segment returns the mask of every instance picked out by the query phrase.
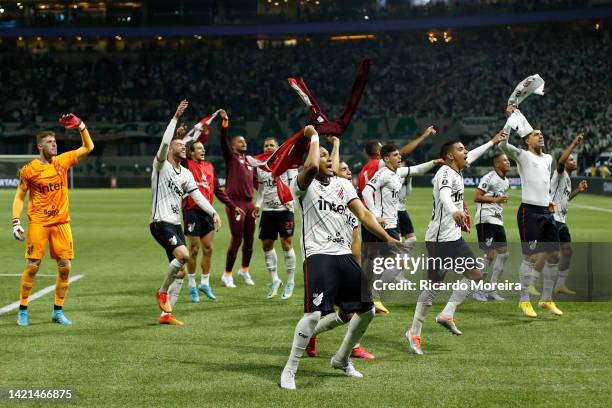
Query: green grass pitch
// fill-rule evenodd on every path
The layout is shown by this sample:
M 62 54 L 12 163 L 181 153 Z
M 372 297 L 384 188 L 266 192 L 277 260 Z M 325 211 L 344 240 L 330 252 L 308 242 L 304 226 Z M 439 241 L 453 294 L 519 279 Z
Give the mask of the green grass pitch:
M 229 234 L 226 221 L 215 242 L 212 283 L 219 300 L 190 304 L 186 284 L 175 310 L 178 317 L 187 323 L 183 328 L 156 325 L 159 312 L 153 295 L 163 278 L 167 262 L 163 252 L 148 232 L 150 190 L 76 190 L 71 193 L 72 224 L 76 250 L 72 273 L 86 276 L 71 286 L 65 307 L 66 315 L 75 323 L 69 328 L 50 323 L 53 293 L 30 303 L 30 328 L 16 326 L 16 311 L 0 315 L 0 348 L 2 352 L 0 388 L 16 387 L 73 388 L 76 392 L 75 405 L 95 407 L 128 406 L 172 407 L 177 406 L 227 407 L 242 406 L 347 407 L 383 407 L 400 406 L 427 407 L 568 406 L 603 407 L 612 405 L 612 322 L 609 303 L 562 303 L 566 315 L 559 319 L 546 315 L 530 322 L 519 315 L 515 302 L 481 304 L 470 301 L 461 306 L 456 318 L 465 335 L 453 338 L 432 322 L 441 304 L 435 305 L 423 329 L 424 357 L 410 354 L 403 335 L 412 317 L 414 304 L 390 303 L 391 315 L 375 318 L 362 342 L 377 357 L 373 362 L 355 361 L 356 367 L 366 375 L 362 380 L 348 379 L 329 367 L 329 361 L 345 331 L 342 327 L 319 337 L 319 359 L 303 358 L 298 375 L 296 393 L 279 390 L 277 383 L 291 344 L 295 324 L 302 314 L 302 267 L 297 270 L 297 289 L 290 301 L 265 300 L 267 279 L 260 243 L 256 241 L 252 270 L 257 286 L 248 288 L 237 279 L 238 289 L 230 290 L 219 286 Z M 612 198 L 584 195 L 577 198 L 568 218 L 574 241 L 609 241 L 612 228 Z M 13 191 L 1 190 L 0 201 L 6 232 L 0 235 L 1 274 L 20 274 L 23 267 L 24 244 L 12 239 L 9 221 Z M 431 189 L 419 188 L 414 191 L 407 206 L 417 229 L 417 236 L 421 241 L 431 212 Z M 1 276 L 0 308 L 18 299 L 18 277 Z M 514 191 L 506 210 L 508 238 L 515 242 L 518 238 L 514 221 L 520 192 Z M 37 277 L 34 292 L 54 283 L 54 277 Z M 55 274 L 55 264 L 46 257 L 39 274 Z M 466 197 L 469 204 L 474 194 L 468 189 Z M 282 255 L 278 267 L 284 279 Z

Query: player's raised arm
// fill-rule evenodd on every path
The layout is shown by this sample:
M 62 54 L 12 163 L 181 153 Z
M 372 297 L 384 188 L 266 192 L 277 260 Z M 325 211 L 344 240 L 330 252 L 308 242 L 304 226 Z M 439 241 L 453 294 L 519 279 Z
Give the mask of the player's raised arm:
M 562 174 L 565 168 L 565 164 L 571 155 L 573 151 L 583 140 L 583 134 L 579 133 L 574 139 L 571 143 L 564 151 L 558 160 L 557 167 L 557 173 Z
M 444 159 L 435 159 L 437 160 L 432 160 L 428 162 L 413 166 L 405 166 L 397 168 L 397 173 L 400 178 L 405 178 L 411 176 L 417 175 L 421 175 L 425 174 L 431 170 L 436 166 L 445 164 Z
M 335 174 L 338 172 L 340 164 L 340 154 L 339 156 L 340 139 L 335 136 L 331 136 L 330 135 L 329 140 L 332 144 L 332 151 L 330 155 L 331 155 L 332 163 L 332 170 Z
M 410 142 L 404 146 L 399 150 L 401 156 L 404 157 L 408 155 L 414 151 L 421 143 L 431 136 L 435 135 L 437 132 L 436 126 L 432 125 L 425 130 L 419 137 Z
M 230 139 L 228 134 L 229 122 L 229 118 L 225 110 L 221 109 L 219 112 L 222 118 L 222 125 L 220 135 L 220 144 L 223 156 L 226 161 L 231 157 L 233 153 Z
M 497 133 L 490 141 L 476 148 L 469 151 L 467 155 L 467 161 L 468 165 L 472 163 L 482 156 L 482 155 L 492 147 L 500 143 L 506 139 L 506 133 L 502 130 Z
M 304 137 L 310 138 L 310 143 L 308 155 L 302 169 L 297 176 L 297 187 L 302 191 L 306 191 L 317 175 L 320 163 L 320 155 L 319 136 L 313 125 L 305 126 L 304 133 Z
M 62 116 L 58 121 L 67 129 L 78 128 L 81 136 L 82 142 L 82 146 L 75 150 L 77 160 L 79 161 L 93 151 L 94 147 L 94 144 L 84 122 L 75 115 L 71 113 Z
M 573 191 L 571 193 L 569 197 L 568 201 L 571 201 L 574 197 L 588 189 L 588 182 L 585 180 L 581 180 L 578 185 L 576 189 Z
M 167 158 L 168 149 L 176 128 L 177 122 L 179 117 L 181 117 L 188 105 L 188 101 L 184 100 L 180 102 L 175 114 L 168 125 L 164 133 L 160 147 L 156 155 L 156 159 L 158 164 L 162 164 Z
M 349 202 L 348 206 L 350 210 L 368 230 L 374 234 L 379 238 L 390 244 L 396 245 L 400 242 L 390 236 L 379 223 L 373 214 L 364 207 L 360 200 L 355 199 Z

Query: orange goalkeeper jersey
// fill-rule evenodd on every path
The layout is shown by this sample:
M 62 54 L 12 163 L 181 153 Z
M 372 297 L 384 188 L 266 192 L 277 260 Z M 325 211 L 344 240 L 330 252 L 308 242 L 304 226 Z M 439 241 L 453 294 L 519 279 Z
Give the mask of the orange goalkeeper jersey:
M 70 222 L 68 190 L 68 169 L 79 162 L 75 150 L 55 156 L 51 164 L 43 164 L 37 159 L 30 162 L 23 167 L 20 172 L 20 187 L 24 192 L 30 190 L 27 214 L 30 222 L 46 226 L 51 226 Z

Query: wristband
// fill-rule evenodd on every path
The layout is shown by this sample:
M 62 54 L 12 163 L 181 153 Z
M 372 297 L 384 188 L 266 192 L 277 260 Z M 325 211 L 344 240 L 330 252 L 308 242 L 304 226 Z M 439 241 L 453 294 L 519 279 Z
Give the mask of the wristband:
M 83 131 L 86 127 L 85 123 L 82 120 L 81 123 L 80 122 L 78 129 L 79 127 L 79 131 Z
M 312 136 L 311 135 L 310 142 L 311 143 L 319 143 L 319 136 L 320 135 L 316 134 Z

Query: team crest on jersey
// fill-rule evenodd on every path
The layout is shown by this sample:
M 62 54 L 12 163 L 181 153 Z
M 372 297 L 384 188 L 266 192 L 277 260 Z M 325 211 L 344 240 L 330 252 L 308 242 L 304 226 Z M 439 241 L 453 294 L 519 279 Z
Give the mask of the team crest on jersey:
M 338 192 L 337 195 L 340 199 L 344 199 L 344 191 L 342 187 Z
M 315 293 L 313 295 L 313 304 L 316 306 L 320 306 L 320 305 L 322 302 L 324 294 L 322 293 L 319 294 Z
M 63 168 L 59 167 L 56 169 L 57 175 L 61 177 L 62 175 L 62 169 Z

